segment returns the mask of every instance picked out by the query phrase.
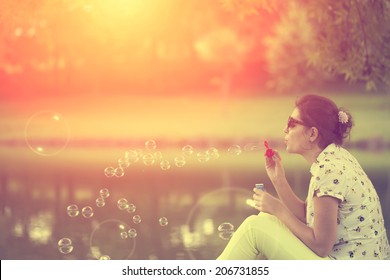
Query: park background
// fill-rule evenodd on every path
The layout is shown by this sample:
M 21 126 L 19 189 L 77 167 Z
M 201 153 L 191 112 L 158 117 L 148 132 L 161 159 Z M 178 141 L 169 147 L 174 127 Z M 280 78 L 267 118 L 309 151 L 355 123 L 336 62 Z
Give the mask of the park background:
M 380 197 L 388 233 L 390 229 L 390 130 L 388 123 L 390 108 L 388 76 L 389 59 L 388 30 L 389 9 L 388 4 L 380 7 L 367 1 L 319 1 L 309 5 L 305 1 L 185 0 L 138 1 L 132 0 L 55 0 L 1 0 L 0 9 L 0 259 L 9 259 L 117 259 L 215 259 L 225 246 L 232 230 L 221 232 L 218 226 L 228 222 L 236 228 L 249 215 L 256 214 L 249 201 L 255 183 L 271 184 L 264 173 L 263 141 L 268 140 L 270 145 L 281 152 L 288 179 L 298 195 L 304 199 L 310 176 L 308 165 L 301 157 L 284 153 L 283 130 L 297 97 L 309 93 L 327 96 L 352 113 L 355 125 L 345 145 L 357 158 L 373 182 Z M 73 203 L 79 207 L 92 206 L 93 217 L 70 217 L 66 209 Z M 116 202 L 123 197 L 136 206 L 135 213 L 119 209 Z M 72 252 L 65 254 L 57 247 L 62 238 L 72 239 Z M 104 187 L 110 192 L 103 207 L 98 207 L 95 201 Z M 118 176 L 107 176 L 105 169 L 122 165 L 124 171 Z M 120 231 L 134 227 L 138 236 L 124 238 Z M 148 154 L 153 155 L 154 164 L 146 165 L 142 157 Z M 182 148 L 187 145 L 193 146 L 193 154 L 184 156 Z M 129 153 L 137 151 L 138 162 L 129 162 Z M 174 160 L 178 157 L 185 157 L 180 168 Z M 144 144 L 149 140 L 155 140 L 156 148 Z M 134 214 L 141 216 L 141 222 L 133 223 Z M 161 217 L 167 218 L 167 226 L 158 222 Z

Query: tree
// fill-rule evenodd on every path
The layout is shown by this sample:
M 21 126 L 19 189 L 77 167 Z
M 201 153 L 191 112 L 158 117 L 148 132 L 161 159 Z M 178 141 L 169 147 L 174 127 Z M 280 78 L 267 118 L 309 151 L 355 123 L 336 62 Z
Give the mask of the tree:
M 314 1 L 304 0 L 294 0 L 295 4 L 299 6 L 301 10 L 305 12 L 312 34 L 312 45 L 303 45 L 307 50 L 305 56 L 308 65 L 314 66 L 336 75 L 341 74 L 348 82 L 364 81 L 367 90 L 374 90 L 380 85 L 390 86 L 390 0 L 341 0 L 337 1 L 327 0 L 318 0 Z M 238 11 L 240 16 L 251 15 L 265 9 L 273 11 L 282 10 L 286 5 L 286 1 L 270 0 L 220 0 L 222 6 L 233 11 Z

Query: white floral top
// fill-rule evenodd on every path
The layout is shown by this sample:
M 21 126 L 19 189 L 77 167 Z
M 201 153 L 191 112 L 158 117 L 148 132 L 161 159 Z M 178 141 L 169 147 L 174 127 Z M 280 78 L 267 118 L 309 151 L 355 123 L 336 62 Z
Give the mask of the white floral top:
M 380 203 L 377 193 L 372 183 L 355 158 L 346 150 L 334 144 L 331 144 L 324 149 L 310 169 L 312 176 L 310 183 L 306 205 L 306 222 L 308 226 L 313 227 L 314 220 L 313 197 L 330 196 L 334 197 L 340 200 L 337 221 L 337 240 L 333 247 L 330 257 L 334 259 L 384 259 L 389 258 L 390 250 Z

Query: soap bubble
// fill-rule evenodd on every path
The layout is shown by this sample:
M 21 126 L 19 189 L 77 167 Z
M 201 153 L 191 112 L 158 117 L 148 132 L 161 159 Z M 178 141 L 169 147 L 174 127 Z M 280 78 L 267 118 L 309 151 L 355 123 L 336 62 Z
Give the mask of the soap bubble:
M 234 231 L 234 227 L 231 223 L 227 222 L 223 222 L 225 223 L 221 223 L 218 227 L 218 231 L 222 232 L 223 231 Z
M 160 162 L 160 166 L 162 170 L 166 170 L 170 169 L 171 166 L 169 161 L 167 160 L 163 160 Z
M 128 233 L 126 231 L 122 231 L 121 233 L 120 231 L 120 236 L 123 240 L 124 239 L 128 238 Z
M 128 231 L 128 237 L 133 238 L 135 238 L 137 236 L 137 232 L 136 229 L 132 228 L 131 227 Z
M 183 167 L 186 163 L 184 156 L 179 156 L 175 157 L 174 161 L 176 166 L 179 167 Z
M 157 146 L 155 141 L 153 140 L 147 140 L 145 143 L 145 147 L 149 150 L 155 150 Z
M 100 197 L 105 198 L 109 197 L 110 194 L 108 189 L 106 188 L 104 188 L 100 190 L 99 193 Z
M 194 153 L 194 150 L 192 146 L 190 145 L 185 145 L 182 149 L 182 151 L 184 155 L 185 156 L 189 157 L 190 156 Z
M 128 238 L 122 239 L 120 232 L 127 232 L 131 228 L 126 223 L 120 220 L 114 219 L 110 219 L 102 222 L 96 225 L 92 230 L 89 241 L 90 249 L 91 254 L 97 259 L 104 255 L 110 256 L 111 259 L 116 260 L 120 260 L 129 259 L 135 250 L 135 238 Z
M 110 256 L 106 255 L 102 255 L 99 259 L 100 260 L 111 260 Z
M 83 217 L 87 218 L 91 218 L 94 214 L 93 208 L 89 206 L 85 206 L 82 210 L 82 213 Z
M 210 159 L 214 159 L 214 160 L 219 158 L 220 157 L 218 149 L 214 148 L 216 147 L 213 147 L 209 148 L 206 152 L 208 155 Z
M 148 153 L 142 156 L 143 162 L 145 165 L 150 166 L 154 164 L 155 160 L 153 154 Z
M 247 151 L 251 152 L 252 151 L 257 151 L 261 149 L 260 147 L 262 147 L 259 144 L 255 143 L 249 143 L 244 146 L 244 150 Z
M 130 164 L 130 160 L 127 158 L 126 157 L 118 159 L 118 166 L 121 168 L 127 168 Z
M 105 201 L 103 197 L 99 197 L 96 199 L 96 203 L 97 207 L 101 207 L 105 206 Z
M 138 162 L 139 158 L 139 155 L 137 151 L 135 150 L 129 150 L 125 152 L 125 157 L 128 161 L 130 164 Z
M 233 145 L 229 147 L 228 152 L 233 155 L 237 155 L 237 156 L 241 154 L 242 151 L 240 146 L 238 145 Z
M 200 163 L 204 163 L 208 161 L 209 161 L 209 155 L 205 152 L 198 152 L 197 154 L 197 158 Z
M 115 168 L 110 166 L 110 167 L 105 168 L 104 173 L 106 177 L 113 177 L 115 174 Z
M 165 217 L 161 217 L 159 220 L 159 224 L 162 226 L 167 226 L 168 224 L 168 219 Z
M 245 202 L 247 198 L 252 196 L 251 190 L 247 189 L 227 187 L 223 187 L 207 193 L 199 198 L 193 208 L 190 209 L 186 222 L 181 229 L 181 233 L 183 244 L 187 251 L 191 259 L 204 259 L 206 255 L 210 259 L 216 259 L 226 246 L 226 239 L 221 239 L 232 235 L 232 231 L 223 231 L 224 233 L 219 236 L 222 231 L 217 230 L 222 223 L 227 221 L 233 225 L 241 223 L 243 216 L 250 216 L 253 212 L 253 208 L 248 207 Z M 229 234 L 225 232 L 230 232 Z
M 73 245 L 71 239 L 67 238 L 63 238 L 58 241 L 58 250 L 63 254 L 68 254 L 72 252 L 73 250 Z
M 122 177 L 124 176 L 124 172 L 123 168 L 119 167 L 117 167 L 116 169 L 115 167 L 114 173 L 116 177 Z
M 65 149 L 69 142 L 70 138 L 70 130 L 67 122 L 59 113 L 52 111 L 40 111 L 31 116 L 27 122 L 24 131 L 25 140 L 28 147 L 37 154 L 43 156 L 53 156 Z
M 127 212 L 131 213 L 135 212 L 136 208 L 137 207 L 133 204 L 131 203 L 127 205 Z
M 77 205 L 73 204 L 71 206 L 70 204 L 67 208 L 67 212 L 70 217 L 75 217 L 79 215 L 79 209 Z
M 134 217 L 133 215 L 133 221 L 135 224 L 139 224 L 141 221 L 141 217 L 139 215 L 135 215 Z
M 128 208 L 128 202 L 126 198 L 122 198 L 117 201 L 117 205 L 120 210 L 124 210 Z

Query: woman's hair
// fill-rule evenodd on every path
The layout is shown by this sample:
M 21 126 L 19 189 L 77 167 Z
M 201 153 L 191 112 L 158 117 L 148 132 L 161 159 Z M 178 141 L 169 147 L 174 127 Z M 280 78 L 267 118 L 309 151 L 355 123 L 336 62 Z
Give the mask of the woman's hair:
M 344 139 L 348 137 L 353 124 L 352 117 L 349 112 L 342 108 L 338 108 L 334 102 L 328 98 L 316 95 L 306 95 L 296 99 L 296 106 L 300 113 L 301 120 L 308 126 L 317 128 L 319 132 L 319 147 L 324 148 L 330 144 L 333 143 L 340 146 L 343 144 Z

